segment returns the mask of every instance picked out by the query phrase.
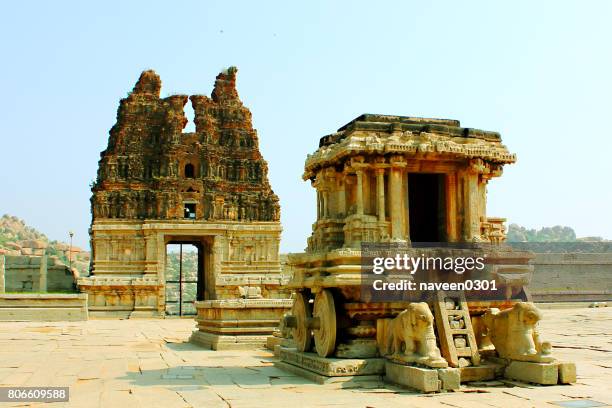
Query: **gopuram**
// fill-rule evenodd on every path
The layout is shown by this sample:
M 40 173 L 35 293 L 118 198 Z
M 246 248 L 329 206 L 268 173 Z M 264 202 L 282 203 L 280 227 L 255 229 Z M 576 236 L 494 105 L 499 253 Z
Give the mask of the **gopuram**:
M 274 350 L 280 359 L 277 366 L 323 383 L 334 382 L 384 380 L 429 392 L 458 389 L 462 382 L 489 380 L 500 377 L 542 384 L 575 383 L 575 365 L 558 361 L 551 355 L 551 345 L 540 337 L 536 326 L 542 315 L 530 300 L 526 285 L 532 276 L 531 253 L 512 250 L 503 244 L 505 237 L 504 219 L 489 217 L 486 212 L 487 182 L 502 174 L 502 166 L 516 162 L 516 158 L 502 143 L 499 133 L 460 127 L 459 121 L 409 117 L 363 114 L 334 133 L 320 138 L 319 149 L 307 157 L 303 179 L 310 180 L 317 193 L 317 219 L 305 253 L 289 254 L 288 263 L 294 274 L 288 286 L 296 292 L 295 305 L 281 323 L 286 338 Z M 487 257 L 488 267 L 497 285 L 497 298 L 466 298 L 467 291 L 435 291 L 424 301 L 376 301 L 363 295 L 362 252 L 364 243 L 403 243 L 415 257 L 444 250 L 443 243 L 469 244 L 472 249 L 458 249 L 453 251 L 477 251 Z
M 243 105 L 236 90 L 236 68 L 232 67 L 217 76 L 212 97 L 177 95 L 160 98 L 161 80 L 154 71 L 144 71 L 130 94 L 120 102 L 116 123 L 111 129 L 107 149 L 101 153 L 97 178 L 92 188 L 91 206 L 92 210 L 91 239 L 92 259 L 90 276 L 78 280 L 78 287 L 89 295 L 89 311 L 92 316 L 127 317 L 165 316 L 166 312 L 166 247 L 170 244 L 193 244 L 197 249 L 196 305 L 198 328 L 191 339 L 214 349 L 252 347 L 264 343 L 282 315 L 291 305 L 288 295 L 280 289 L 283 281 L 279 258 L 280 224 L 280 206 L 268 180 L 266 163 L 259 151 L 257 131 L 252 128 L 250 111 Z M 195 132 L 182 132 L 188 122 L 183 109 L 189 98 L 194 111 Z M 183 283 L 179 282 L 179 290 L 183 290 Z

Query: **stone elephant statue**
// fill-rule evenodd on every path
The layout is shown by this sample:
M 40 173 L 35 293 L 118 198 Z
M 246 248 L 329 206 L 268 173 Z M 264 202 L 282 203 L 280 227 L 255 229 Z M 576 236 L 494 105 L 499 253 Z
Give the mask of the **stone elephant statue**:
M 545 363 L 556 360 L 551 354 L 552 348 L 549 342 L 542 342 L 537 331 L 537 324 L 542 317 L 540 310 L 532 302 L 518 302 L 512 308 L 501 311 L 496 308 L 489 309 L 483 316 L 482 320 L 485 330 L 484 334 L 490 339 L 500 357 L 511 360 Z
M 440 351 L 437 346 L 433 325 L 434 318 L 426 302 L 419 303 L 411 303 L 407 309 L 403 311 L 396 317 L 388 322 L 384 345 L 383 355 L 390 359 L 406 363 L 415 363 L 425 365 L 434 368 L 441 368 L 448 367 L 447 361 L 441 357 Z

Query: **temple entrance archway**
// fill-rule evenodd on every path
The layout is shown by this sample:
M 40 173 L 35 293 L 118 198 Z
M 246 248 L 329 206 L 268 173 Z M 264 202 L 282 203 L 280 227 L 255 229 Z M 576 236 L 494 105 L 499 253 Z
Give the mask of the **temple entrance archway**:
M 170 316 L 192 316 L 197 313 L 193 302 L 205 299 L 206 284 L 205 271 L 207 244 L 202 240 L 187 238 L 169 238 L 164 246 L 166 250 L 164 271 L 165 281 L 165 315 Z

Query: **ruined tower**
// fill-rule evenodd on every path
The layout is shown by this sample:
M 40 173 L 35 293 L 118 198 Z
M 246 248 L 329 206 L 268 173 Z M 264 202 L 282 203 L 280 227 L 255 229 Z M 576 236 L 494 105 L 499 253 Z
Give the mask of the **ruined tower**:
M 281 229 L 279 202 L 268 181 L 267 164 L 259 151 L 257 131 L 252 128 L 250 111 L 243 105 L 236 90 L 236 67 L 231 67 L 217 76 L 211 97 L 178 95 L 160 98 L 161 80 L 153 70 L 143 72 L 130 94 L 120 102 L 116 123 L 111 129 L 107 149 L 101 153 L 97 178 L 92 188 L 92 220 L 91 231 L 92 265 L 91 276 L 79 281 L 79 287 L 90 295 L 90 313 L 116 316 L 137 315 L 152 316 L 165 314 L 165 278 L 166 244 L 190 243 L 198 248 L 197 296 L 198 308 L 213 308 L 229 299 L 261 300 L 284 297 L 277 287 L 282 283 L 278 251 Z M 187 121 L 183 109 L 189 98 L 194 110 L 195 132 L 183 133 Z

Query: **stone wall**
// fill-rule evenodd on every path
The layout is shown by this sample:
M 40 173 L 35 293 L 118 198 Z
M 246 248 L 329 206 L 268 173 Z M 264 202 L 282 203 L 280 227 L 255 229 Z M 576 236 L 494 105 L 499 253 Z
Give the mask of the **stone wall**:
M 68 267 L 54 258 L 41 256 L 27 256 L 5 255 L 4 275 L 5 287 L 5 292 L 41 292 L 40 283 L 41 260 L 45 259 L 47 264 L 47 292 L 56 292 L 75 291 L 75 279 L 72 273 Z
M 30 293 L 12 294 L 0 294 L 0 321 L 79 321 L 88 319 L 87 300 L 87 294 L 34 294 Z
M 612 300 L 612 253 L 538 253 L 533 261 L 535 269 L 529 288 L 535 302 L 540 302 L 599 301 L 604 300 Z

